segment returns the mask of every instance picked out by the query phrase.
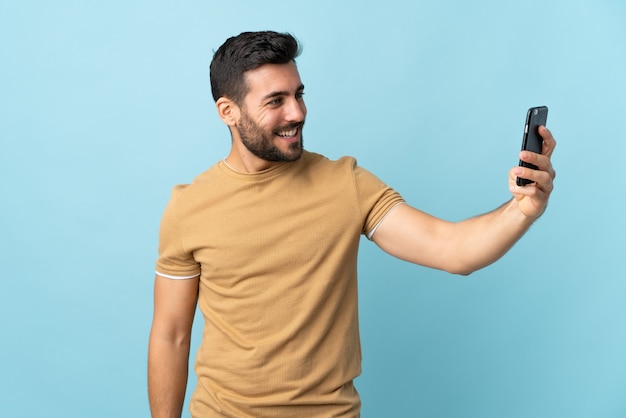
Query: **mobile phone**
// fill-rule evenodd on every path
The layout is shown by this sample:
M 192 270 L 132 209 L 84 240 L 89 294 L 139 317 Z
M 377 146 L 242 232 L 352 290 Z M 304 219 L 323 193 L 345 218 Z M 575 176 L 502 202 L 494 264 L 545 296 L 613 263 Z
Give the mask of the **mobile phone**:
M 548 110 L 547 106 L 531 107 L 527 113 L 522 144 L 522 150 L 526 150 L 540 154 L 542 150 L 543 140 L 538 131 L 539 126 L 545 126 L 547 120 Z M 524 186 L 533 183 L 533 181 L 518 177 L 516 181 L 518 186 Z M 537 170 L 538 166 L 519 160 L 519 166 L 525 167 Z

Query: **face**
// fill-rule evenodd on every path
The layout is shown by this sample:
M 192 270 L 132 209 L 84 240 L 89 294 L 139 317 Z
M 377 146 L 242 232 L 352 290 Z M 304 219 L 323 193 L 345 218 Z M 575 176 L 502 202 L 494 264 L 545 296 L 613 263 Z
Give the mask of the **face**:
M 262 160 L 272 162 L 289 162 L 299 159 L 303 150 L 302 130 L 306 115 L 306 108 L 303 98 L 303 87 L 295 63 L 288 64 L 267 64 L 246 73 L 246 81 L 248 85 L 248 92 L 241 107 L 241 114 L 235 126 L 240 140 L 249 153 Z

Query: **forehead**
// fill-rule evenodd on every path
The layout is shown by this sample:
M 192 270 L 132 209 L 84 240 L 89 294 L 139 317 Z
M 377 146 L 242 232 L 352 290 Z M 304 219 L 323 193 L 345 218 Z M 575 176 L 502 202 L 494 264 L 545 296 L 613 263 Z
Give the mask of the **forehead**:
M 293 93 L 300 89 L 302 84 L 297 68 L 294 62 L 284 64 L 265 64 L 255 69 L 245 72 L 244 77 L 248 91 L 247 96 L 251 98 L 261 98 L 265 96 L 276 92 Z

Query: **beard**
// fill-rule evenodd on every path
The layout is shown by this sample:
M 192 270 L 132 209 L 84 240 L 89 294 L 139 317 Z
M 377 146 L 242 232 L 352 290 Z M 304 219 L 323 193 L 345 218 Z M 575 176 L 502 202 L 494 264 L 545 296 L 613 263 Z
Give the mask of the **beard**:
M 247 149 L 254 155 L 264 160 L 274 162 L 292 162 L 297 160 L 301 157 L 303 150 L 302 128 L 305 122 L 303 121 L 277 127 L 272 130 L 266 130 L 261 127 L 250 118 L 247 113 L 242 112 L 237 128 L 242 142 Z M 276 134 L 282 131 L 294 129 L 295 127 L 299 130 L 300 137 L 298 141 L 291 143 L 286 151 L 280 149 L 274 144 Z

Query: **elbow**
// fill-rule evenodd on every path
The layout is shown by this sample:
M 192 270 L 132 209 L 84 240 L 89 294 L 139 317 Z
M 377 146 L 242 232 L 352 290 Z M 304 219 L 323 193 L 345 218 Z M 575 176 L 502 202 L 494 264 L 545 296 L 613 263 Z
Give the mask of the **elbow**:
M 475 272 L 477 270 L 473 269 L 462 269 L 458 270 L 455 269 L 451 270 L 446 270 L 448 273 L 461 276 L 468 276 Z
M 468 276 L 484 267 L 475 263 L 467 262 L 458 262 L 448 266 L 444 270 L 451 274 L 462 276 Z
M 451 255 L 447 258 L 448 262 L 445 266 L 445 271 L 452 274 L 464 276 L 468 276 L 494 263 L 499 257 L 486 257 L 474 256 L 469 254 L 465 254 L 460 257 Z
M 150 335 L 150 339 L 153 341 L 159 341 L 163 343 L 167 344 L 173 347 L 184 348 L 190 346 L 191 338 L 191 333 L 184 330 L 155 330 L 154 327 Z
M 452 266 L 448 269 L 444 269 L 449 273 L 464 276 L 468 276 L 475 272 L 476 272 L 492 264 L 493 260 L 485 263 L 465 262 L 467 263 L 457 263 L 456 265 Z
M 190 346 L 191 338 L 191 327 L 186 324 L 180 324 L 163 321 L 155 321 L 150 332 L 150 340 L 154 342 L 158 342 L 172 347 L 183 348 Z

